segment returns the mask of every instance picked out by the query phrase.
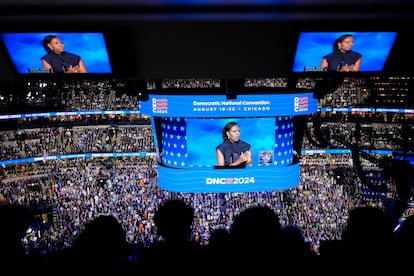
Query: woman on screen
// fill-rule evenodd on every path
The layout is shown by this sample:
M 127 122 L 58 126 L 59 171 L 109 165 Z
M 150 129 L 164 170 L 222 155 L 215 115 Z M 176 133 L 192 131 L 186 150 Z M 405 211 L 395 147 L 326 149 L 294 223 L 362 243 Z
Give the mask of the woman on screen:
M 223 142 L 216 147 L 216 157 L 218 166 L 242 166 L 247 164 L 252 165 L 252 150 L 250 144 L 240 140 L 240 129 L 239 125 L 235 122 L 228 122 L 223 128 L 222 132 Z
M 323 57 L 320 66 L 324 68 L 327 71 L 350 72 L 355 72 L 360 71 L 360 67 L 362 59 L 362 55 L 359 53 L 351 50 L 354 44 L 354 39 L 353 35 L 349 34 L 344 34 L 336 39 L 333 45 L 333 52 L 324 56 Z
M 58 36 L 54 35 L 48 35 L 43 38 L 42 44 L 47 53 L 46 55 L 42 56 L 41 61 L 44 69 L 48 69 L 53 73 L 87 73 L 87 69 L 82 58 L 78 55 L 64 51 L 64 44 Z

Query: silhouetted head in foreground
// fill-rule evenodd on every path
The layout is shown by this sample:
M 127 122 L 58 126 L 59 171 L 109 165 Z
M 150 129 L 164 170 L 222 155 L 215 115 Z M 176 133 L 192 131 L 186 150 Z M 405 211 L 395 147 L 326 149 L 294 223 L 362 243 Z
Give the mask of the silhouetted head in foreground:
M 279 217 L 269 206 L 255 206 L 244 210 L 237 216 L 235 218 L 230 230 L 230 234 L 233 242 L 240 244 L 241 242 L 244 246 L 255 247 L 262 247 L 272 245 L 279 242 L 281 234 L 281 225 L 279 221 Z
M 16 204 L 10 204 L 0 205 L 0 267 L 5 274 L 11 272 L 14 274 L 24 274 L 31 271 L 32 267 L 34 264 L 27 254 L 23 243 L 23 239 L 26 235 L 31 223 L 34 219 L 33 213 L 25 206 Z
M 154 222 L 157 228 L 157 233 L 165 239 L 165 241 L 183 241 L 189 239 L 192 230 L 191 228 L 194 217 L 194 211 L 192 207 L 188 205 L 183 201 L 174 199 L 167 201 L 159 207 L 154 216 Z

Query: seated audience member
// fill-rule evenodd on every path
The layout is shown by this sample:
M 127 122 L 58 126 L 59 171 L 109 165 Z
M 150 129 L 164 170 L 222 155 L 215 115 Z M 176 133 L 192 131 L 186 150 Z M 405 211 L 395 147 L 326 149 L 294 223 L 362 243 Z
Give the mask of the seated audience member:
M 403 262 L 407 261 L 411 261 L 412 256 L 411 251 L 414 247 L 414 214 L 410 215 L 404 219 L 400 227 L 396 233 L 396 239 L 398 251 L 399 259 Z
M 122 275 L 132 273 L 134 267 L 132 263 L 128 261 L 128 246 L 126 239 L 125 232 L 119 222 L 114 216 L 108 215 L 101 215 L 89 221 L 74 242 L 72 246 L 59 252 L 57 256 L 50 261 L 50 268 L 49 272 L 52 274 L 59 269 L 65 268 L 65 272 L 69 275 L 74 275 L 80 271 L 85 273 L 102 274 L 113 273 Z
M 31 223 L 34 221 L 34 215 L 27 207 L 19 204 L 6 203 L 6 204 L 0 206 L 0 220 L 1 224 L 0 231 L 0 265 L 2 272 L 6 275 L 8 274 L 13 275 L 38 274 L 41 265 L 40 261 L 33 256 L 28 255 L 22 241 L 26 235 Z
M 392 219 L 382 209 L 371 206 L 362 206 L 350 210 L 346 226 L 342 233 L 342 239 L 336 246 L 330 248 L 330 257 L 327 250 L 322 257 L 324 263 L 333 267 L 339 265 L 343 267 L 344 271 L 350 273 L 357 268 L 360 273 L 367 274 L 378 273 L 382 271 L 385 267 L 390 268 L 395 266 L 395 242 Z
M 192 225 L 194 218 L 194 209 L 183 201 L 177 199 L 173 199 L 165 202 L 159 206 L 154 215 L 154 222 L 156 227 L 157 233 L 162 239 L 154 244 L 142 250 L 138 257 L 138 265 L 139 275 L 157 275 L 167 273 L 170 275 L 192 275 L 197 271 L 204 268 L 206 263 L 206 248 L 193 240 L 191 239 Z
M 307 243 L 304 238 L 302 229 L 295 225 L 290 224 L 282 227 L 282 241 L 284 245 L 284 249 L 283 253 L 285 257 L 291 260 L 295 260 L 308 262 L 309 265 L 311 261 L 314 265 L 318 257 L 315 252 L 311 250 L 310 244 Z
M 283 264 L 282 236 L 281 227 L 279 220 L 279 216 L 268 206 L 253 206 L 244 210 L 238 215 L 234 219 L 230 229 L 231 249 L 231 253 L 228 261 L 236 265 L 231 270 L 232 273 L 242 273 L 247 269 L 253 269 L 257 272 L 263 272 L 270 271 L 278 264 Z

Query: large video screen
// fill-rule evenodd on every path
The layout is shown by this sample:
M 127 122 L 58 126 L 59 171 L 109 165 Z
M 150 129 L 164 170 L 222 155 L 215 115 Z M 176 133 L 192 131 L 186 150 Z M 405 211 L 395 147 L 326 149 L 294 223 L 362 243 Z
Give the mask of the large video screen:
M 180 192 L 247 192 L 289 189 L 299 184 L 299 163 L 294 160 L 294 145 L 295 138 L 294 116 L 308 114 L 317 112 L 317 100 L 312 97 L 313 92 L 307 93 L 271 94 L 238 95 L 236 99 L 227 99 L 225 95 L 158 95 L 150 94 L 148 100 L 139 103 L 141 113 L 150 116 L 157 150 L 158 163 L 158 185 L 163 189 Z M 237 123 L 240 129 L 240 140 L 250 144 L 252 152 L 252 163 L 239 166 L 219 165 L 216 154 L 216 147 L 223 142 L 223 128 L 230 122 Z M 237 160 L 241 154 L 236 147 L 230 156 Z
M 104 33 L 96 32 L 59 32 L 61 33 L 41 32 L 25 33 L 2 33 L 1 38 L 16 72 L 20 74 L 49 73 L 80 73 L 103 74 L 108 74 L 112 73 L 111 63 L 105 39 Z
M 378 72 L 382 71 L 394 44 L 397 34 L 396 32 L 302 32 L 299 36 L 293 66 L 293 72 L 326 71 L 354 72 Z
M 240 140 L 251 144 L 253 166 L 276 165 L 285 166 L 292 163 L 293 149 L 293 121 L 291 116 L 279 116 L 277 117 L 251 118 L 178 118 L 165 117 L 159 120 L 158 132 L 161 137 L 161 159 L 164 165 L 179 168 L 191 168 L 195 169 L 212 168 L 217 165 L 216 154 L 216 147 L 223 142 L 222 131 L 227 122 L 236 122 L 240 128 Z

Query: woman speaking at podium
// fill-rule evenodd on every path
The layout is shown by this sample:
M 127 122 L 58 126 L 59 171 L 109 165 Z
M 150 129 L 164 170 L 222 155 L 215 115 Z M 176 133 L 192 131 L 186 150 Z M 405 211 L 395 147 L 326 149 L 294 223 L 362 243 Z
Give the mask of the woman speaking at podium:
M 334 41 L 333 46 L 333 52 L 324 56 L 321 61 L 320 66 L 326 69 L 326 71 L 351 72 L 356 72 L 360 71 L 360 67 L 362 59 L 362 55 L 359 53 L 351 50 L 354 44 L 354 39 L 353 35 L 349 34 L 343 34 Z
M 64 51 L 64 44 L 58 36 L 54 35 L 48 35 L 43 38 L 42 44 L 47 53 L 46 55 L 42 56 L 41 60 L 43 68 L 49 69 L 51 73 L 87 73 L 87 69 L 82 58 L 78 55 Z
M 218 166 L 225 166 L 242 167 L 247 164 L 252 165 L 252 150 L 250 144 L 241 140 L 240 139 L 240 126 L 235 122 L 228 122 L 223 128 L 222 132 L 223 142 L 216 147 L 216 157 Z

